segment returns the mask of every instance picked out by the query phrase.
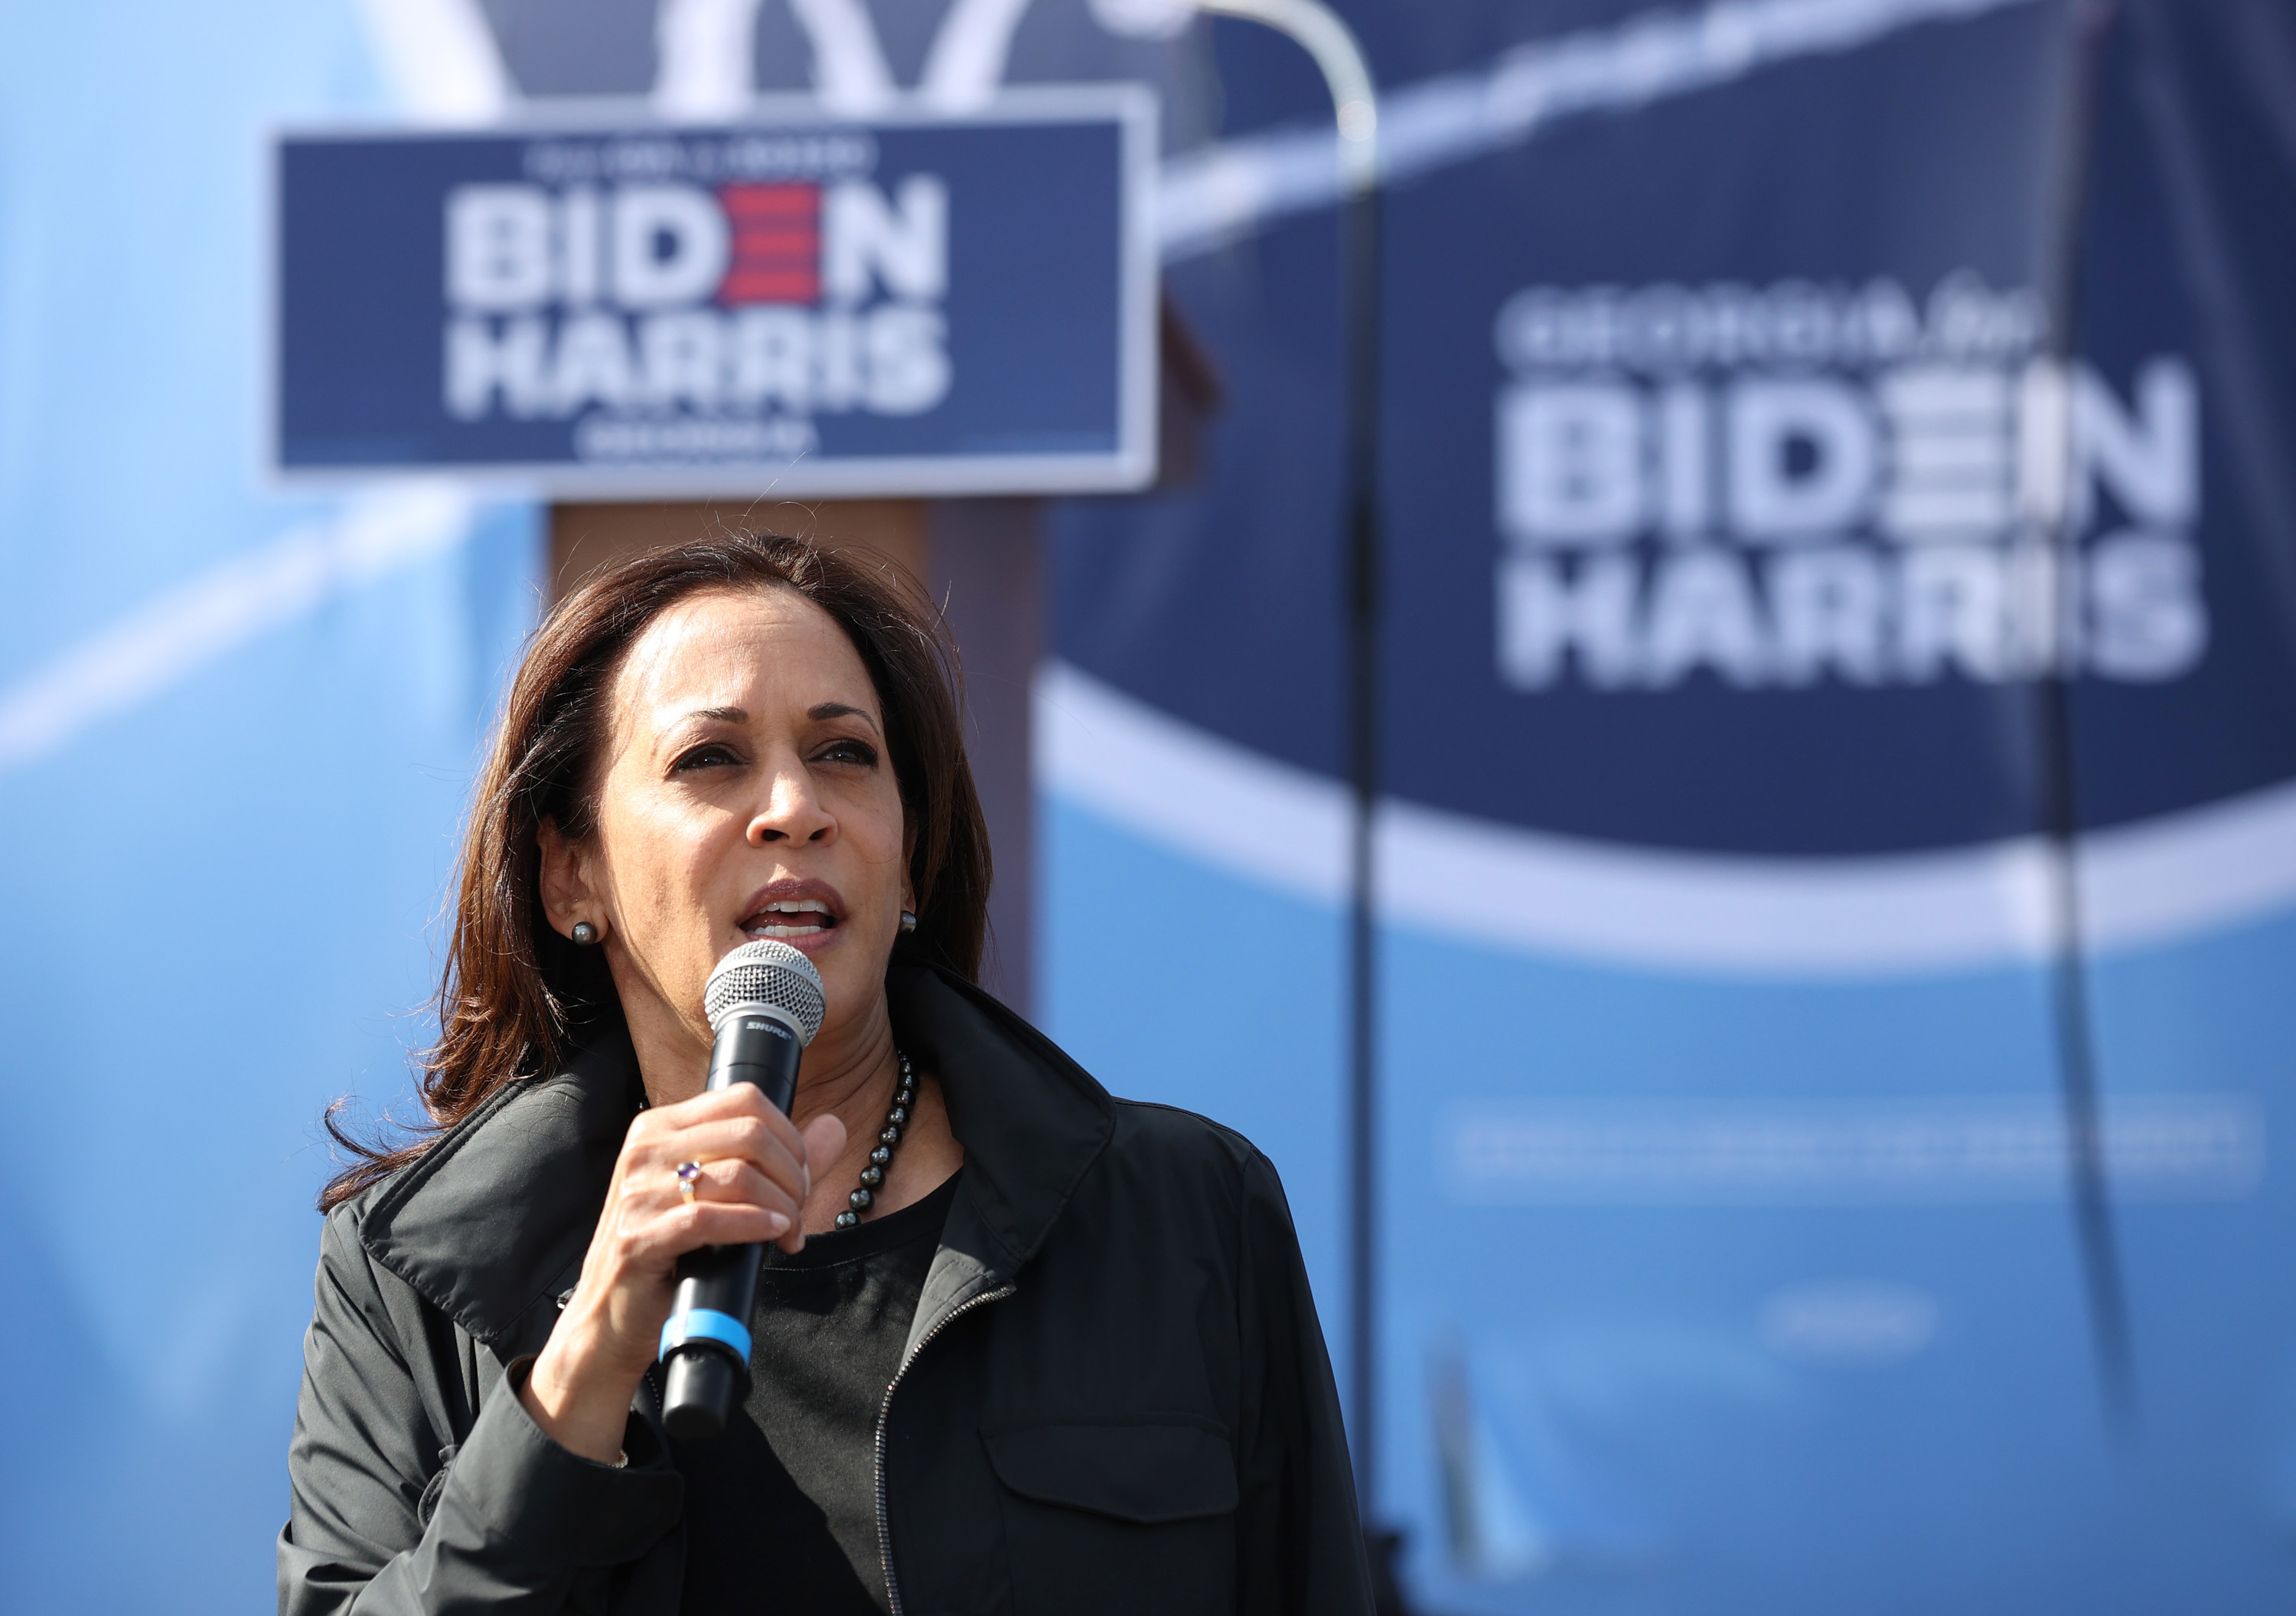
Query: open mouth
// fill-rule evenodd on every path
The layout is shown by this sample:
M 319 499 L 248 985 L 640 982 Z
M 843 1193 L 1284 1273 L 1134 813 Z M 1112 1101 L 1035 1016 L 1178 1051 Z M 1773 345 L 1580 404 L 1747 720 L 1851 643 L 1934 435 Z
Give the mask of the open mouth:
M 741 921 L 741 930 L 750 939 L 766 939 L 791 942 L 823 937 L 840 924 L 839 919 L 824 900 L 811 898 L 788 898 L 771 901 Z

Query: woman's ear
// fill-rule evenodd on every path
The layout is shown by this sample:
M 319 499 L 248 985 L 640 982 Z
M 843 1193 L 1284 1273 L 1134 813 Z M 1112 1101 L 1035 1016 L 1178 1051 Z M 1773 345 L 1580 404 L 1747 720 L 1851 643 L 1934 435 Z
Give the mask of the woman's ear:
M 603 932 L 603 915 L 590 913 L 597 906 L 589 876 L 587 849 L 563 836 L 553 820 L 544 819 L 537 829 L 540 894 L 546 921 L 559 935 L 570 937 L 578 921 L 587 920 Z

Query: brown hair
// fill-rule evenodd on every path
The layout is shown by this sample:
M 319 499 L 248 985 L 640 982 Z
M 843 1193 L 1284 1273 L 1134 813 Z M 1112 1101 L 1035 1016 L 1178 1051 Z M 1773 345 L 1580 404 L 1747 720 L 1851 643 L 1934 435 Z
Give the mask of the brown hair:
M 859 653 L 883 709 L 889 752 L 904 804 L 919 923 L 896 944 L 895 960 L 941 965 L 974 979 L 986 939 L 992 858 L 964 743 L 960 672 L 940 615 L 913 581 L 889 562 L 784 537 L 728 535 L 654 551 L 588 579 L 559 604 L 534 635 L 510 693 L 464 833 L 449 951 L 436 1003 L 441 1038 L 423 1061 L 420 1088 L 429 1124 L 397 1149 L 355 1139 L 329 1112 L 328 1131 L 358 1159 L 325 1185 L 318 1202 L 324 1211 L 416 1160 L 449 1129 L 514 1079 L 554 1070 L 571 1053 L 586 1023 L 618 1005 L 600 951 L 578 947 L 549 927 L 540 904 L 538 829 L 546 819 L 576 841 L 595 831 L 596 764 L 610 721 L 609 695 L 625 652 L 661 612 L 695 594 L 716 589 L 789 588 L 807 597 L 839 624 Z

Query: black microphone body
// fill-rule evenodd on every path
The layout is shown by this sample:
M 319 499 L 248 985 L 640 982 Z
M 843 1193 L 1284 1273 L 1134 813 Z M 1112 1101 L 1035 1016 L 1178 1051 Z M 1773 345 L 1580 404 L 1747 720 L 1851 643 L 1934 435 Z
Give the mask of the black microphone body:
M 732 1406 L 747 1394 L 750 1324 L 763 1250 L 758 1244 L 702 1247 L 679 1259 L 675 1303 L 663 1335 L 664 1423 L 671 1436 L 680 1440 L 707 1440 L 721 1433 Z M 790 1110 L 803 1049 L 810 1036 L 787 1011 L 770 1005 L 736 1005 L 717 1025 L 707 1087 L 715 1092 L 737 1082 L 753 1083 L 785 1114 Z

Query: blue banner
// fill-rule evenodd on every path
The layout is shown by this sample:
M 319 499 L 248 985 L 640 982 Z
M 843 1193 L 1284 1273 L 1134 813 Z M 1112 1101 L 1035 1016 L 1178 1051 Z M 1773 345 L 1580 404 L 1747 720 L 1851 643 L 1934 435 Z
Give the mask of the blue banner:
M 512 474 L 561 494 L 1038 493 L 1135 488 L 1153 474 L 1153 269 L 1141 198 L 1154 151 L 1153 101 L 1108 86 L 1014 95 L 990 118 L 827 120 L 811 103 L 716 127 L 664 125 L 637 112 L 505 133 L 291 135 L 278 145 L 278 461 L 289 473 L 422 469 Z
M 2084 7 L 2037 4 L 1569 8 L 1573 25 L 1513 44 L 1499 7 L 1356 11 L 1387 89 L 1385 774 L 1374 1503 L 1431 1612 L 2277 1609 L 2290 1595 L 2289 1292 L 2287 1004 L 2296 939 L 2296 627 L 2284 434 L 2296 361 L 2283 302 L 2296 168 L 2265 127 L 2294 84 L 2286 20 L 2255 4 L 2125 5 L 2100 29 Z M 1328 1327 L 1349 1308 L 1337 1036 L 1347 799 L 1340 781 L 1336 231 L 1306 185 L 1244 240 L 1174 209 L 1167 274 L 1232 390 L 1198 490 L 1065 519 L 1059 666 L 1043 703 L 1054 810 L 1053 1023 L 1113 1081 L 1231 1118 L 1277 1152 L 1308 1227 Z M 1142 1022 L 1105 984 L 1152 970 L 1151 947 L 1099 923 L 1145 890 L 1226 923 L 1190 936 L 1223 997 L 1210 1058 L 1184 1075 L 1134 1064 Z M 1269 76 L 1245 135 L 1175 178 L 1294 176 L 1311 96 Z M 2076 1193 L 2081 1140 L 2103 1165 L 2102 1205 Z M 1166 196 L 1216 209 L 1210 178 Z

